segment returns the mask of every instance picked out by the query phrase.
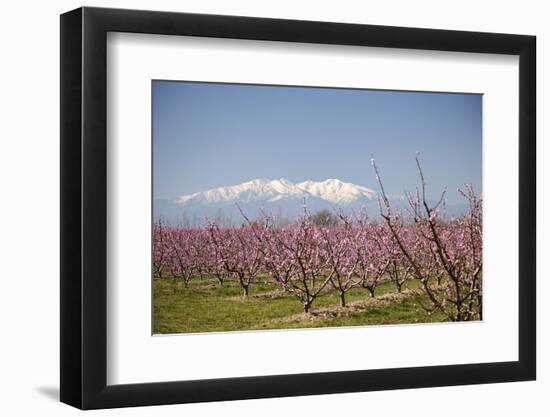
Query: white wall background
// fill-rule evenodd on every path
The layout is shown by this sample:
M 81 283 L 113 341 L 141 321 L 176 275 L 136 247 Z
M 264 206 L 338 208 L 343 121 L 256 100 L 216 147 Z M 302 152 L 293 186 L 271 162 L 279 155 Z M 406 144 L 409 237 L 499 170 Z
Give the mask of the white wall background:
M 2 333 L 0 347 L 0 409 L 3 415 L 76 415 L 78 411 L 58 402 L 59 272 L 59 14 L 82 5 L 77 1 L 62 0 L 54 2 L 11 2 L 3 4 L 1 21 L 0 108 L 1 133 L 0 172 L 0 278 L 0 320 Z M 463 1 L 450 3 L 429 0 L 380 2 L 272 0 L 262 2 L 251 0 L 197 0 L 179 1 L 159 0 L 89 1 L 85 5 L 317 20 L 435 28 L 532 34 L 538 36 L 538 120 L 539 212 L 538 381 L 534 382 L 276 399 L 113 410 L 94 412 L 94 415 L 163 416 L 186 414 L 196 416 L 302 415 L 333 416 L 339 414 L 361 415 L 448 416 L 515 415 L 544 416 L 550 412 L 546 397 L 550 389 L 550 327 L 547 322 L 550 315 L 550 303 L 544 303 L 543 294 L 550 294 L 550 286 L 540 266 L 550 248 L 550 222 L 541 213 L 550 211 L 549 191 L 543 192 L 543 187 L 550 174 L 550 162 L 550 146 L 542 140 L 548 134 L 548 125 L 543 117 L 550 88 L 543 72 L 549 73 L 550 31 L 544 1 Z

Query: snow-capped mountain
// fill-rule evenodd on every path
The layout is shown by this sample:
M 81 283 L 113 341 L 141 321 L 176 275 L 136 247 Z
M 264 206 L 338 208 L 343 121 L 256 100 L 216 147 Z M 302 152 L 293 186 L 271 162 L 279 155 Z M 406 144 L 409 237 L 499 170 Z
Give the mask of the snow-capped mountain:
M 350 183 L 343 182 L 337 179 L 328 179 L 322 182 L 308 181 L 296 184 L 301 189 L 306 191 L 315 196 L 332 203 L 344 206 L 365 198 L 370 200 L 376 197 L 376 192 L 368 188 Z
M 284 199 L 306 198 L 312 196 L 306 190 L 301 188 L 297 185 L 283 178 L 276 180 L 258 179 L 233 186 L 221 187 L 202 192 L 181 196 L 174 201 L 178 204 L 183 205 L 194 203 L 208 204 L 226 202 L 236 202 L 247 203 L 257 201 L 275 202 Z
M 206 191 L 182 196 L 175 200 L 176 204 L 185 205 L 191 203 L 200 203 L 205 204 L 225 202 L 238 202 L 247 203 L 257 201 L 274 202 L 286 199 L 320 198 L 334 204 L 347 205 L 362 198 L 372 199 L 376 194 L 373 190 L 364 187 L 334 179 L 329 179 L 323 182 L 307 181 L 296 184 L 282 178 L 276 180 L 258 179 L 233 186 L 221 187 Z
M 378 217 L 380 213 L 377 193 L 369 188 L 335 179 L 329 179 L 320 182 L 308 181 L 296 183 L 283 178 L 274 180 L 266 179 L 257 179 L 237 185 L 216 188 L 209 190 L 181 196 L 174 199 L 154 199 L 154 219 L 162 218 L 169 223 L 190 226 L 203 226 L 208 218 L 215 218 L 226 225 L 239 225 L 244 221 L 240 209 L 251 219 L 256 218 L 263 211 L 271 214 L 282 220 L 291 221 L 303 212 L 304 199 L 311 214 L 324 208 L 331 211 L 342 210 L 349 214 L 363 210 L 373 217 Z M 464 213 L 467 208 L 466 204 L 446 205 L 446 211 L 449 216 L 456 216 Z M 403 196 L 389 195 L 392 208 L 403 210 L 408 206 Z
M 185 217 L 187 223 L 202 223 L 198 219 L 203 219 L 207 217 L 225 217 L 231 222 L 238 222 L 241 218 L 239 207 L 252 217 L 256 216 L 261 209 L 285 218 L 292 218 L 302 211 L 304 198 L 309 209 L 313 211 L 321 209 L 353 208 L 358 209 L 366 205 L 372 205 L 376 200 L 376 192 L 369 188 L 335 179 L 328 179 L 322 182 L 308 181 L 297 183 L 282 178 L 273 180 L 267 179 L 257 179 L 237 185 L 217 188 L 178 197 L 173 200 L 155 200 L 154 212 L 155 218 L 161 217 L 171 219 Z

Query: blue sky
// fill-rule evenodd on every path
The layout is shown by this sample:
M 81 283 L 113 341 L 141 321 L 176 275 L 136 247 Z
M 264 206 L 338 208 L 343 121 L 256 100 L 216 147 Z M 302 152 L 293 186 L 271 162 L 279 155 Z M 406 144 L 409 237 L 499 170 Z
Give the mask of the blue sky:
M 153 150 L 154 154 L 153 183 L 155 198 L 169 198 L 222 186 L 234 185 L 257 178 L 285 178 L 294 182 L 336 178 L 378 190 L 370 160 L 372 154 L 376 160 L 387 192 L 400 195 L 405 189 L 412 190 L 419 183 L 415 164 L 415 154 L 419 150 L 427 179 L 429 195 L 435 199 L 444 187 L 449 188 L 447 203 L 463 202 L 454 190 L 465 183 L 472 183 L 477 191 L 481 192 L 482 148 L 482 95 L 317 88 L 161 81 L 153 81 Z

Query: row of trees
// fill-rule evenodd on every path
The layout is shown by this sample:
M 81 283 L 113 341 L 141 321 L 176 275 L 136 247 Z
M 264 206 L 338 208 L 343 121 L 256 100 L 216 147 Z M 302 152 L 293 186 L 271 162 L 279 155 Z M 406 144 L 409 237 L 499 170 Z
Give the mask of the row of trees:
M 340 213 L 329 222 L 320 222 L 304 208 L 304 214 L 288 227 L 279 227 L 273 217 L 267 214 L 252 222 L 243 214 L 246 224 L 237 228 L 222 227 L 216 222 L 210 222 L 206 228 L 180 228 L 166 227 L 160 222 L 154 226 L 154 277 L 181 280 L 186 287 L 192 277 L 206 275 L 215 276 L 221 286 L 228 278 L 238 283 L 246 297 L 260 274 L 267 275 L 285 291 L 299 300 L 305 312 L 310 312 L 316 298 L 332 291 L 339 295 L 341 305 L 346 307 L 346 295 L 353 288 L 365 288 L 374 298 L 376 287 L 383 282 L 392 281 L 400 293 L 406 280 L 415 279 L 419 281 L 429 303 L 422 306 L 430 312 L 438 311 L 453 322 L 482 319 L 482 203 L 470 186 L 460 191 L 469 203 L 469 211 L 457 219 L 445 219 L 440 209 L 444 200 L 444 192 L 436 206 L 429 206 L 425 194 L 425 183 L 420 164 L 417 159 L 422 186 L 415 194 L 407 194 L 409 209 L 407 215 L 393 210 L 385 193 L 377 168 L 373 163 L 381 189 L 380 208 L 381 218 L 375 221 L 362 214 L 352 217 Z

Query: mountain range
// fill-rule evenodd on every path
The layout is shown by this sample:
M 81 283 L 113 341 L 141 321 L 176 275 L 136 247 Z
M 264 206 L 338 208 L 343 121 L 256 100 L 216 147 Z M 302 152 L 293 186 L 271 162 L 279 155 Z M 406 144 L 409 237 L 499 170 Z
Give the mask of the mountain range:
M 328 179 L 324 181 L 306 181 L 297 183 L 281 178 L 276 180 L 264 179 L 257 179 L 233 186 L 221 187 L 177 197 L 173 199 L 154 199 L 154 219 L 162 218 L 172 224 L 180 224 L 188 226 L 203 226 L 207 218 L 215 218 L 227 225 L 241 224 L 243 220 L 240 209 L 252 220 L 263 211 L 273 214 L 278 218 L 292 220 L 303 211 L 304 200 L 311 214 L 321 209 L 340 210 L 350 213 L 364 210 L 370 215 L 375 216 L 379 213 L 378 194 L 370 188 L 335 179 Z M 394 197 L 391 204 L 397 208 L 403 208 L 403 197 Z
M 318 198 L 334 204 L 347 205 L 360 199 L 372 199 L 376 194 L 372 189 L 344 182 L 337 179 L 329 179 L 323 182 L 307 181 L 299 183 L 294 183 L 282 178 L 276 180 L 258 179 L 233 186 L 221 187 L 206 191 L 182 196 L 174 201 L 183 206 L 191 204 L 213 204 L 237 202 L 246 203 L 259 201 L 269 203 L 298 199 L 301 200 Z

